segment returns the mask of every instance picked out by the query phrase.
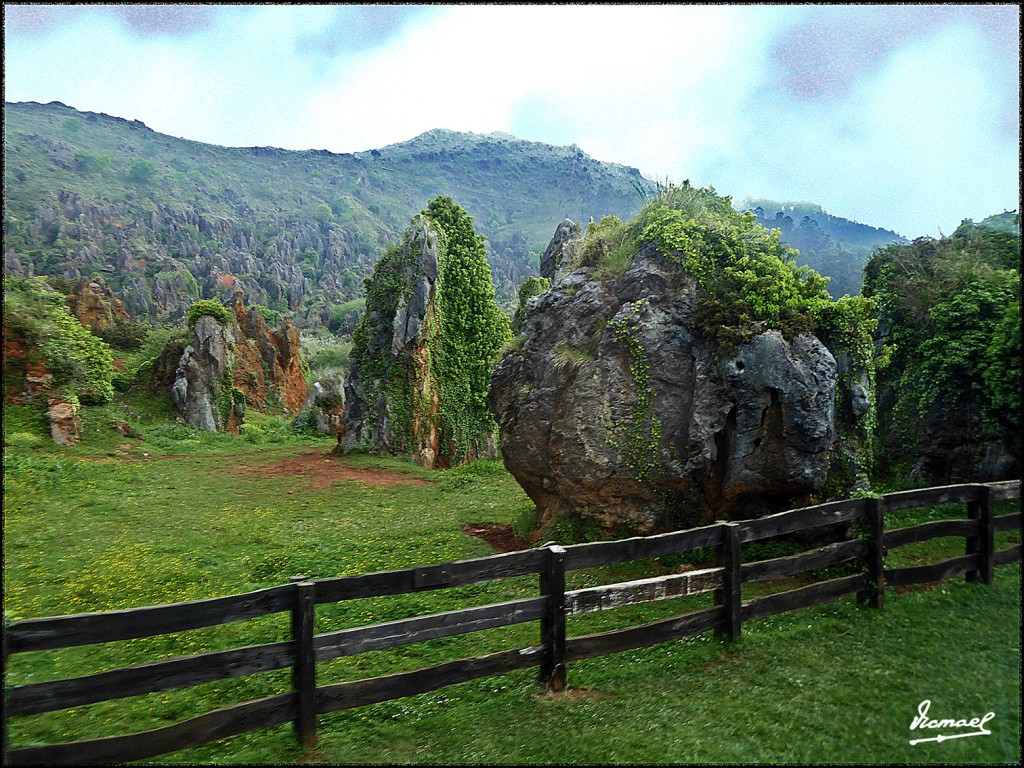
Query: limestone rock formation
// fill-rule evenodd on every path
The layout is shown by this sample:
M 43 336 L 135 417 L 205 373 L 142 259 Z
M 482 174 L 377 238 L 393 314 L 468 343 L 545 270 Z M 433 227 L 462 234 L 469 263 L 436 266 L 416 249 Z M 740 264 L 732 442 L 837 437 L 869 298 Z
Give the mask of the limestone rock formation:
M 188 425 L 209 431 L 221 431 L 227 429 L 234 404 L 230 395 L 235 339 L 230 329 L 218 323 L 216 319 L 207 315 L 199 318 L 195 324 L 194 343 L 186 347 L 179 360 L 174 383 L 171 388 L 171 397 L 181 416 Z
M 75 446 L 82 436 L 82 428 L 74 405 L 61 397 L 48 398 L 46 418 L 50 427 L 51 437 L 56 444 L 63 447 Z
M 364 382 L 363 356 L 376 355 L 381 358 L 381 371 L 418 369 L 423 377 L 418 391 L 424 398 L 429 410 L 436 414 L 437 387 L 430 387 L 428 352 L 425 346 L 426 326 L 432 316 L 438 276 L 438 252 L 437 233 L 423 216 L 417 216 L 410 228 L 404 249 L 407 258 L 396 260 L 396 269 L 392 279 L 396 285 L 408 286 L 395 303 L 382 306 L 367 304 L 365 326 L 372 331 L 367 343 L 367 351 L 353 350 L 344 390 L 343 420 L 345 424 L 343 447 L 347 451 L 362 447 L 378 452 L 395 452 L 401 440 L 396 433 L 395 415 L 389 408 L 382 377 Z M 421 419 L 412 424 L 412 453 L 420 464 L 433 467 L 439 452 L 439 436 L 433 419 Z
M 244 395 L 247 403 L 257 411 L 264 412 L 268 410 L 268 398 L 274 394 L 285 415 L 294 416 L 304 407 L 309 390 L 305 378 L 306 365 L 300 354 L 300 332 L 287 318 L 276 332 L 268 327 L 262 315 L 256 308 L 246 309 L 242 293 L 236 292 L 231 307 L 235 318 L 236 358 L 234 369 L 234 384 Z
M 496 453 L 495 426 L 486 401 L 492 365 L 502 344 L 509 340 L 508 322 L 495 303 L 494 287 L 485 256 L 485 242 L 475 231 L 470 216 L 449 197 L 437 197 L 407 227 L 401 243 L 389 249 L 379 261 L 367 286 L 366 310 L 354 334 L 346 389 L 344 450 L 363 449 L 409 455 L 424 466 L 444 468 Z
M 299 413 L 306 402 L 309 389 L 305 381 L 306 365 L 301 356 L 299 330 L 287 320 L 276 330 L 271 330 L 257 308 L 246 309 L 241 293 L 236 293 L 229 327 L 222 326 L 209 316 L 200 317 L 189 344 L 185 346 L 168 345 L 153 363 L 153 385 L 157 388 L 170 388 L 172 398 L 186 423 L 204 429 L 237 433 L 248 407 L 259 412 L 276 412 L 292 418 Z M 221 330 L 214 332 L 211 323 Z
M 345 430 L 345 421 L 343 417 L 344 399 L 344 376 L 333 378 L 327 378 L 316 381 L 310 388 L 306 402 L 294 421 L 295 427 L 312 429 L 318 432 L 337 435 L 342 448 Z
M 516 346 L 496 365 L 489 402 L 499 427 L 504 463 L 540 509 L 542 528 L 558 516 L 594 519 L 603 529 L 645 533 L 697 525 L 715 519 L 751 516 L 788 507 L 821 489 L 829 472 L 829 451 L 837 436 L 834 402 L 837 377 L 836 360 L 822 342 L 809 333 L 787 341 L 777 331 L 766 331 L 732 352 L 694 331 L 698 286 L 693 278 L 668 264 L 652 245 L 645 245 L 621 277 L 606 281 L 591 279 L 586 268 L 571 272 L 530 303 Z
M 569 252 L 572 242 L 580 239 L 582 230 L 580 224 L 567 218 L 559 224 L 551 241 L 540 259 L 540 268 L 541 276 L 554 282 L 568 271 Z
M 67 298 L 68 307 L 84 326 L 88 328 L 94 333 L 99 333 L 111 327 L 117 318 L 125 320 L 130 319 L 122 302 L 111 290 L 101 278 L 93 280 L 81 279 Z

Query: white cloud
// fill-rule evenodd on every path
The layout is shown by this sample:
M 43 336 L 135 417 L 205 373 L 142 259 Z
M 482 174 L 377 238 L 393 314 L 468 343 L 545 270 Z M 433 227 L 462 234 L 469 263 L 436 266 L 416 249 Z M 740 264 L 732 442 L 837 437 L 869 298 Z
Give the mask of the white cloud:
M 135 35 L 111 15 L 88 10 L 44 32 L 8 35 L 5 48 L 5 97 L 9 100 L 62 101 L 76 107 L 143 121 L 155 130 L 215 144 L 352 151 L 384 146 L 438 127 L 482 133 L 501 130 L 535 141 L 578 145 L 598 159 L 634 165 L 649 176 L 714 185 L 721 193 L 817 201 L 833 213 L 913 235 L 952 230 L 963 216 L 978 218 L 1017 203 L 1017 136 L 1007 135 L 1005 115 L 1015 102 L 1010 68 L 962 15 L 914 34 L 857 73 L 843 91 L 804 101 L 789 91 L 771 55 L 779 35 L 815 14 L 818 24 L 854 24 L 843 8 L 787 6 L 435 6 L 379 33 L 346 17 L 337 6 L 219 6 L 207 25 L 187 35 Z M 869 8 L 871 35 L 885 29 L 886 6 Z

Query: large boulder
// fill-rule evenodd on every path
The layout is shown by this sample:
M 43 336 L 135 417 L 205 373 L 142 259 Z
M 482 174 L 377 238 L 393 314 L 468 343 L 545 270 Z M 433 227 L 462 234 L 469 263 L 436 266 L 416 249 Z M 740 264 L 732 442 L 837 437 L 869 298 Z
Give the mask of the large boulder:
M 751 517 L 804 501 L 823 487 L 829 473 L 829 452 L 837 436 L 835 410 L 837 367 L 834 357 L 818 338 L 807 333 L 789 340 L 769 329 L 735 349 L 728 349 L 696 332 L 697 283 L 691 276 L 667 263 L 652 245 L 645 245 L 619 279 L 596 280 L 584 268 L 565 275 L 547 292 L 529 301 L 520 336 L 494 371 L 489 401 L 499 428 L 503 461 L 540 510 L 542 528 L 560 516 L 590 519 L 605 529 L 645 533 L 696 525 L 715 519 Z

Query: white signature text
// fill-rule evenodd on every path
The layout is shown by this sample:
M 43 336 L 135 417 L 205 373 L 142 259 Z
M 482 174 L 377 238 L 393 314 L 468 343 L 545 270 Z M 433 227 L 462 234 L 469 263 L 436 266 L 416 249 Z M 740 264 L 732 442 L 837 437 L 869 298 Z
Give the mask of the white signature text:
M 908 742 L 912 745 L 925 742 L 941 742 L 952 739 L 985 735 L 990 735 L 992 731 L 986 730 L 985 725 L 995 717 L 995 712 L 989 712 L 983 716 L 969 719 L 929 719 L 928 714 L 931 704 L 931 700 L 923 700 L 918 707 L 918 715 L 911 723 L 910 730 L 923 729 L 956 729 L 971 728 L 976 730 L 963 733 L 949 734 L 942 734 L 932 737 L 913 739 Z

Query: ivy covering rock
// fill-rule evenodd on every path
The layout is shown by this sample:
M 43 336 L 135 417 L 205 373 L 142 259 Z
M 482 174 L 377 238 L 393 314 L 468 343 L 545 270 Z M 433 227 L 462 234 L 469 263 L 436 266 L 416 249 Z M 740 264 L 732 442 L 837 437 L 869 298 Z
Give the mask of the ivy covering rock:
M 385 251 L 366 284 L 366 308 L 354 335 L 345 398 L 343 445 L 347 451 L 356 449 L 412 455 L 422 465 L 433 467 L 453 466 L 481 456 L 495 455 L 495 425 L 486 402 L 491 373 L 500 348 L 511 338 L 508 321 L 497 307 L 483 240 L 475 231 L 471 217 L 449 197 L 438 197 L 410 223 L 401 241 Z

